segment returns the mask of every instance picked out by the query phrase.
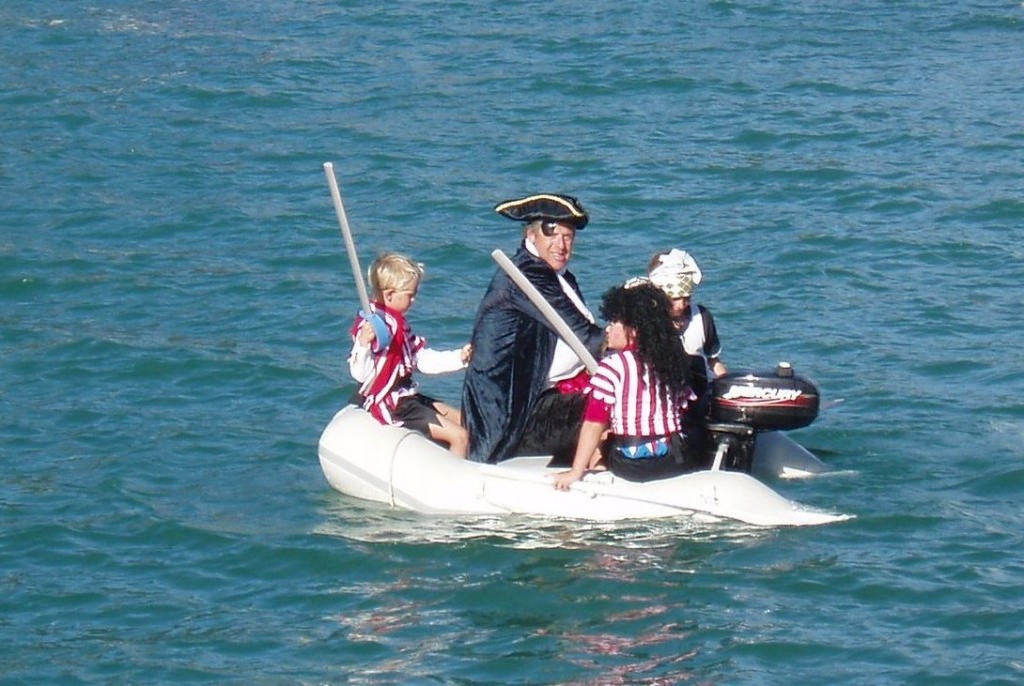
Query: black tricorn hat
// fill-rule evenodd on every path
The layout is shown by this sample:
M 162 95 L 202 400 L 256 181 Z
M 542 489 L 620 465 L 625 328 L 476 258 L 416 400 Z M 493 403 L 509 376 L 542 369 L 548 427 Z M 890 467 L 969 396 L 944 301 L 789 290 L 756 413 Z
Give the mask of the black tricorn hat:
M 510 219 L 527 222 L 539 220 L 548 220 L 568 223 L 574 225 L 577 230 L 581 230 L 587 225 L 589 218 L 587 212 L 575 197 L 561 194 L 536 194 L 524 198 L 503 201 L 494 207 L 495 211 Z

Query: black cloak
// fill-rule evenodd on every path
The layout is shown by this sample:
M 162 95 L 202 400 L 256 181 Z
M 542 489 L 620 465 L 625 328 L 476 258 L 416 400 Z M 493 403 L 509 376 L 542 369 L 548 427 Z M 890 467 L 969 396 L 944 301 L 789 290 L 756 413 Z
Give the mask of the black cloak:
M 547 379 L 558 337 L 541 313 L 503 271 L 499 270 L 493 278 L 477 311 L 472 338 L 473 354 L 466 372 L 462 398 L 463 419 L 470 436 L 469 460 L 494 463 L 513 457 L 522 437 L 533 405 L 548 385 Z M 602 328 L 587 319 L 564 292 L 555 271 L 541 259 L 528 252 L 524 242 L 511 260 L 552 306 L 595 357 L 599 356 L 604 337 Z M 572 272 L 565 271 L 561 274 L 583 301 L 583 297 Z

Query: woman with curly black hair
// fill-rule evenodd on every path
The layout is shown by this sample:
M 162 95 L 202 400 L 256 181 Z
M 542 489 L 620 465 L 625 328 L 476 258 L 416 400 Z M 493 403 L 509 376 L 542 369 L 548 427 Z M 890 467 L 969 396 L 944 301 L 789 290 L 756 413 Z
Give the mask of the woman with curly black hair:
M 687 431 L 685 412 L 696 398 L 688 384 L 689 362 L 671 318 L 671 302 L 662 290 L 648 283 L 635 285 L 614 287 L 604 294 L 600 312 L 608 323 L 606 328 L 609 353 L 601 362 L 590 381 L 588 403 L 571 470 L 555 475 L 555 486 L 563 491 L 595 466 L 601 454 L 606 458 L 608 469 L 621 478 L 632 481 L 645 481 L 669 477 L 701 467 L 702 444 L 697 431 Z M 608 438 L 600 452 L 602 438 L 607 430 Z

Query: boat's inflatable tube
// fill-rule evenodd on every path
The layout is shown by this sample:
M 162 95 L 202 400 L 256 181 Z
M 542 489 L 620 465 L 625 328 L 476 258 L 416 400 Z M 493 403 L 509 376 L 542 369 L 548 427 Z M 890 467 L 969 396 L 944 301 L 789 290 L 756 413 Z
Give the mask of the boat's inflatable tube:
M 366 412 L 352 405 L 338 412 L 324 431 L 319 442 L 319 462 L 330 485 L 341 493 L 418 512 L 432 514 L 527 514 L 595 520 L 613 520 L 701 514 L 764 526 L 813 525 L 839 521 L 848 517 L 807 508 L 788 500 L 748 474 L 728 471 L 702 471 L 663 480 L 641 483 L 625 481 L 609 473 L 589 474 L 567 492 L 555 490 L 549 475 L 560 470 L 547 468 L 547 456 L 514 458 L 494 466 L 458 459 L 420 434 L 397 427 L 381 425 Z M 784 442 L 777 442 L 774 468 L 781 468 Z

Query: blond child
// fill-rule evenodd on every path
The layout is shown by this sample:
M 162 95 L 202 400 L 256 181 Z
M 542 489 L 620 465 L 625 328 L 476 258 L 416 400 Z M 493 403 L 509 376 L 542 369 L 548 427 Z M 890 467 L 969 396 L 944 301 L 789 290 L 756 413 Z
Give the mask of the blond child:
M 369 268 L 368 277 L 373 294 L 372 313 L 360 312 L 351 330 L 353 345 L 348 361 L 352 377 L 361 384 L 359 390 L 363 407 L 382 423 L 400 425 L 417 431 L 437 441 L 446 443 L 453 454 L 465 458 L 468 448 L 468 433 L 462 425 L 460 412 L 447 404 L 422 394 L 413 376 L 414 370 L 433 375 L 464 369 L 472 353 L 469 344 L 459 349 L 442 351 L 427 348 L 425 339 L 413 333 L 406 319 L 406 314 L 413 304 L 424 272 L 422 265 L 398 253 L 383 253 Z

